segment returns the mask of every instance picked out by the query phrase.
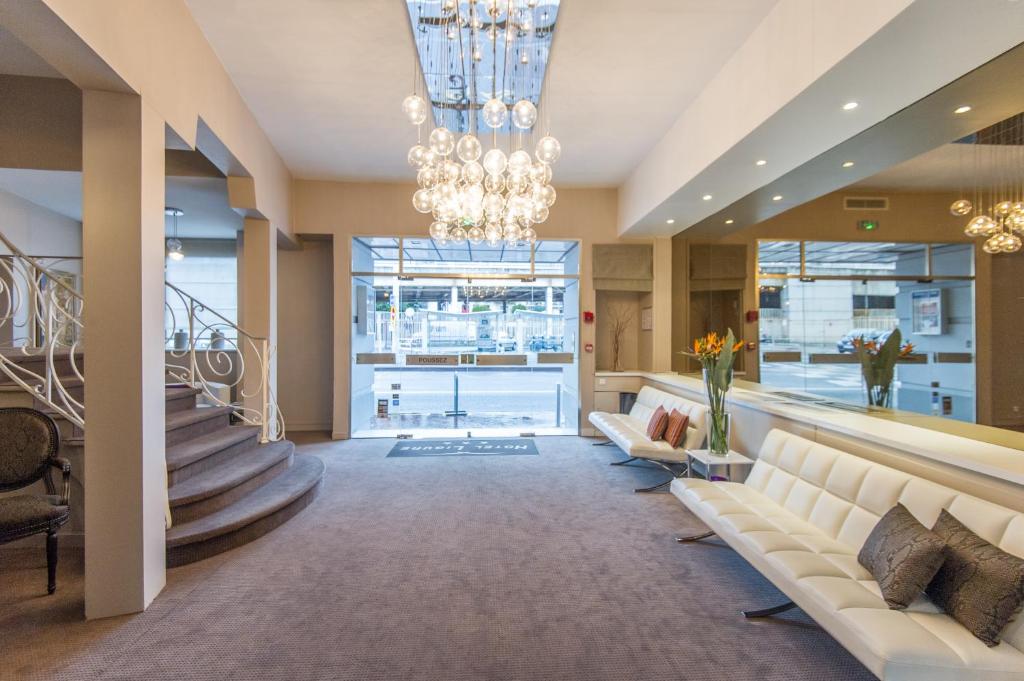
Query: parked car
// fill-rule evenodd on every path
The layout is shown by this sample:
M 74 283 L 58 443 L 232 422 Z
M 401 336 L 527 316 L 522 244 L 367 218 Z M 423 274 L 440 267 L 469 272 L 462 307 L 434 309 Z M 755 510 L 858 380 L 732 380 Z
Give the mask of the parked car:
M 874 341 L 880 344 L 885 342 L 891 334 L 893 330 L 882 330 L 866 328 L 860 329 L 853 329 L 846 334 L 837 342 L 836 346 L 839 353 L 854 353 L 854 347 L 853 343 L 855 339 L 864 338 L 865 341 Z

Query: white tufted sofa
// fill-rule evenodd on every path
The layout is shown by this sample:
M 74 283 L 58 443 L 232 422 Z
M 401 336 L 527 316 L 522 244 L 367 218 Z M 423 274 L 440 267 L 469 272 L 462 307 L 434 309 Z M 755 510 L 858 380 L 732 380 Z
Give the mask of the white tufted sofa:
M 890 610 L 882 600 L 877 584 L 855 557 L 879 518 L 900 501 L 926 526 L 931 527 L 944 508 L 981 537 L 1009 553 L 1024 557 L 1024 515 L 859 457 L 775 429 L 770 432 L 745 483 L 713 483 L 698 479 L 674 479 L 670 489 L 684 504 L 881 679 L 896 681 L 1024 681 L 1024 619 L 1019 618 L 1005 629 L 1002 643 L 991 649 L 922 596 L 905 611 Z
M 628 414 L 615 414 L 604 412 L 590 412 L 589 419 L 591 423 L 630 457 L 674 463 L 686 463 L 685 449 L 698 449 L 705 440 L 707 429 L 707 407 L 702 404 L 645 385 L 638 394 L 636 402 Z M 690 417 L 687 433 L 679 448 L 672 448 L 665 440 L 653 441 L 646 436 L 647 426 L 653 413 L 660 404 L 670 413 L 673 408 Z

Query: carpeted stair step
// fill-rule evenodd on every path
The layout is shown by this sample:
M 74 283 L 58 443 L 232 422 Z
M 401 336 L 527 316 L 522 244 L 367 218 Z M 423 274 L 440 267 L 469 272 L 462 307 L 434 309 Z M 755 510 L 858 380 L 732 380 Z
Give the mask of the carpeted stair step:
M 293 464 L 289 469 L 258 489 L 223 509 L 193 521 L 173 526 L 167 533 L 167 566 L 174 567 L 197 561 L 247 543 L 271 531 L 295 515 L 315 499 L 320 489 L 325 467 L 320 459 L 311 455 L 295 455 Z
M 236 458 L 239 454 L 256 447 L 260 428 L 253 426 L 229 426 L 166 448 L 165 455 L 170 485 L 175 485 L 198 474 L 211 469 Z
M 166 446 L 170 447 L 196 437 L 207 434 L 226 427 L 230 425 L 230 416 L 233 410 L 229 405 L 224 407 L 199 407 L 178 412 L 173 412 L 166 415 L 165 425 L 166 431 Z
M 291 464 L 294 451 L 294 443 L 284 440 L 258 446 L 217 466 L 171 486 L 168 491 L 173 521 L 175 525 L 192 521 L 220 510 L 244 497 L 288 469 Z
M 45 354 L 26 355 L 19 352 L 4 352 L 5 359 L 41 376 L 45 376 L 47 358 Z M 57 375 L 71 377 L 75 376 L 74 370 L 71 365 L 69 352 L 55 353 L 54 364 Z M 80 352 L 76 352 L 74 356 L 76 369 L 84 375 L 84 355 Z M 14 384 L 5 372 L 0 372 L 0 384 Z
M 187 385 L 178 385 L 170 384 L 165 387 L 165 413 L 169 414 L 195 408 L 197 404 L 196 401 L 197 396 L 202 393 L 201 389 L 191 387 Z

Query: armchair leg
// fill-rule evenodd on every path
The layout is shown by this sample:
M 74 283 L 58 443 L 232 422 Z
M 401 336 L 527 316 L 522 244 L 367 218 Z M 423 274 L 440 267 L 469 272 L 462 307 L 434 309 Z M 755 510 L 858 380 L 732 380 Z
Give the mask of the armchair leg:
M 47 594 L 53 594 L 56 589 L 56 573 L 58 558 L 58 538 L 56 532 L 48 532 L 46 542 L 48 579 Z

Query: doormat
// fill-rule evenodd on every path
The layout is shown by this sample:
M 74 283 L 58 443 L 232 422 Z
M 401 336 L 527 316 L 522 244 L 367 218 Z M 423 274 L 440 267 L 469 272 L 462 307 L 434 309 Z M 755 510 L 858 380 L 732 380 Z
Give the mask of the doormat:
M 528 438 L 512 438 L 508 439 L 456 439 L 408 440 L 397 442 L 386 457 L 424 457 L 447 456 L 490 456 L 513 455 L 540 455 L 533 440 Z

